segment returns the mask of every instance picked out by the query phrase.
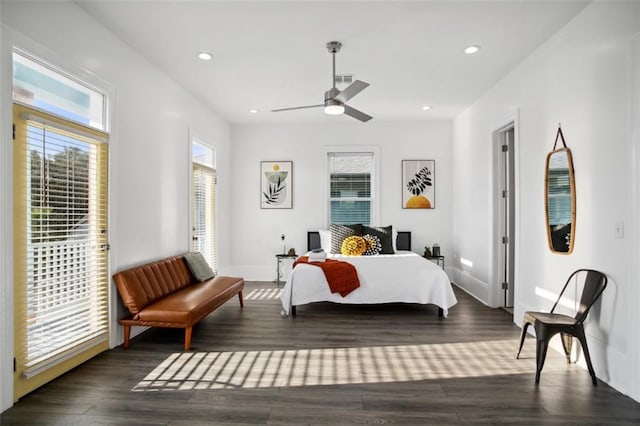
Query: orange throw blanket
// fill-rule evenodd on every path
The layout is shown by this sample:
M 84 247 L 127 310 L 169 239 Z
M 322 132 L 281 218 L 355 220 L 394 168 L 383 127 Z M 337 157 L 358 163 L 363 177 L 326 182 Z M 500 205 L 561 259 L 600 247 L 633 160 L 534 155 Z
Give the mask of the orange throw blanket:
M 302 256 L 294 262 L 293 267 L 300 263 L 305 263 L 319 267 L 323 270 L 324 273 L 332 293 L 339 293 L 343 298 L 360 286 L 356 268 L 351 264 L 346 262 L 330 259 L 328 259 L 323 262 L 309 262 L 308 256 Z

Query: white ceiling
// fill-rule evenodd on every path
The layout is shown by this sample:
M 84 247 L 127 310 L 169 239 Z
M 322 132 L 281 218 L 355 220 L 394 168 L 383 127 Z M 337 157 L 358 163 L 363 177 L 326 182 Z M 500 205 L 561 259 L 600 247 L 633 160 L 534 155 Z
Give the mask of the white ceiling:
M 324 94 L 331 86 L 331 56 L 324 45 L 331 40 L 342 41 L 343 47 L 336 57 L 337 74 L 352 74 L 372 85 L 351 100 L 348 105 L 374 116 L 374 120 L 406 120 L 451 119 L 464 110 L 585 7 L 588 2 L 572 1 L 403 1 L 283 1 L 123 1 L 75 0 L 81 7 L 177 82 L 232 123 L 336 121 L 357 121 L 345 116 L 325 116 L 321 108 L 273 113 L 270 109 L 322 103 Z M 474 55 L 465 55 L 462 49 L 471 44 L 482 45 L 482 50 Z M 195 57 L 201 50 L 213 53 L 214 59 L 205 63 Z M 259 114 L 249 114 L 250 107 L 260 109 Z M 423 104 L 432 106 L 431 111 L 422 111 Z

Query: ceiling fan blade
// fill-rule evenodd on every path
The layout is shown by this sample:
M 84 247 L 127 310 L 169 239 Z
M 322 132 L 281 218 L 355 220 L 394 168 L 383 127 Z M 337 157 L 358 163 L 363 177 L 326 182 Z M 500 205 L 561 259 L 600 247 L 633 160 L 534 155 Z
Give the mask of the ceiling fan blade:
M 344 105 L 345 111 L 344 109 L 344 114 L 356 119 L 357 119 L 363 122 L 366 122 L 373 118 L 373 117 L 360 111 L 346 105 Z
M 369 86 L 369 83 L 364 82 L 359 80 L 356 80 L 346 88 L 333 98 L 334 99 L 340 102 L 346 102 L 354 96 Z
M 295 107 L 284 108 L 271 110 L 271 112 L 276 112 L 292 110 L 304 109 L 311 108 L 324 107 L 324 104 L 320 104 L 316 105 L 312 105 Z

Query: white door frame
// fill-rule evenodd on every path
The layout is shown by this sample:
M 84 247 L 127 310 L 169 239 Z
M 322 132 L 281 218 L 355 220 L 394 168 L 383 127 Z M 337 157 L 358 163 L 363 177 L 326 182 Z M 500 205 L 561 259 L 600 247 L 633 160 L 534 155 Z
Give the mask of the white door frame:
M 632 240 L 630 245 L 631 249 L 630 258 L 635 259 L 640 255 L 640 197 L 639 193 L 640 189 L 640 121 L 637 116 L 640 112 L 640 32 L 631 39 L 630 46 L 630 86 L 631 92 L 629 100 L 629 152 L 631 176 L 631 206 L 633 221 L 630 236 Z M 635 400 L 640 401 L 640 338 L 637 333 L 629 333 L 630 347 L 628 358 L 631 376 L 629 394 Z M 630 307 L 640 302 L 640 289 L 637 284 L 640 279 L 640 264 L 634 262 L 630 267 Z M 638 324 L 640 320 L 640 311 L 636 309 L 629 309 L 629 319 L 628 324 Z
M 513 127 L 514 138 L 513 143 L 513 162 L 512 166 L 514 177 L 513 185 L 515 189 L 514 212 L 513 219 L 514 223 L 512 241 L 514 257 L 513 267 L 514 282 L 517 282 L 518 273 L 519 243 L 518 239 L 520 218 L 519 210 L 520 198 L 519 192 L 518 137 L 518 115 L 516 109 L 494 125 L 491 137 L 492 162 L 493 220 L 493 241 L 491 245 L 492 252 L 491 259 L 491 271 L 489 275 L 488 292 L 488 304 L 492 307 L 504 307 L 504 291 L 502 287 L 504 267 L 503 245 L 501 239 L 504 233 L 503 200 L 500 188 L 500 175 L 503 164 L 501 142 L 503 132 Z M 514 307 L 516 303 L 516 297 L 514 293 Z

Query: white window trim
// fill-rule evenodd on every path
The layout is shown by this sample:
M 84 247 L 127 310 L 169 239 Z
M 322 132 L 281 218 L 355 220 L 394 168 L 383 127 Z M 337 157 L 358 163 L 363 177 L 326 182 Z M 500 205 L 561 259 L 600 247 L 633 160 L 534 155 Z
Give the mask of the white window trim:
M 373 171 L 371 179 L 371 192 L 372 202 L 371 225 L 374 226 L 381 223 L 380 210 L 380 184 L 381 180 L 380 171 L 380 150 L 379 146 L 367 145 L 347 145 L 333 146 L 329 145 L 323 147 L 323 182 L 324 216 L 323 220 L 326 230 L 330 221 L 329 168 L 328 154 L 333 153 L 373 153 Z
M 214 160 L 213 168 L 217 173 L 217 151 L 215 146 L 205 140 L 207 139 L 198 135 L 196 131 L 189 129 L 187 145 L 188 153 L 188 181 L 189 189 L 187 192 L 187 224 L 186 243 L 187 251 L 191 251 L 192 244 L 193 214 L 192 215 L 193 197 L 192 185 L 193 179 L 193 159 L 192 146 L 194 141 L 213 150 L 214 154 Z M 215 220 L 215 229 L 220 229 L 218 226 L 219 216 L 217 210 Z M 218 237 L 214 243 L 214 249 L 215 253 L 219 253 L 218 248 Z
M 13 347 L 13 314 L 13 260 L 13 207 L 13 178 L 13 160 L 12 143 L 0 143 L 0 207 L 0 231 L 0 413 L 9 408 L 13 405 L 13 373 L 12 369 Z M 4 26 L 3 28 L 0 63 L 1 88 L 0 93 L 6 94 L 12 92 L 12 49 L 10 44 L 6 42 L 6 34 Z M 1 141 L 12 141 L 12 101 L 11 96 L 3 96 L 0 100 L 0 118 L 2 133 Z

